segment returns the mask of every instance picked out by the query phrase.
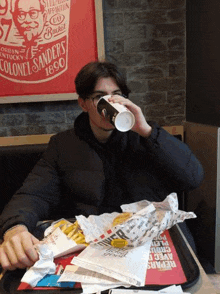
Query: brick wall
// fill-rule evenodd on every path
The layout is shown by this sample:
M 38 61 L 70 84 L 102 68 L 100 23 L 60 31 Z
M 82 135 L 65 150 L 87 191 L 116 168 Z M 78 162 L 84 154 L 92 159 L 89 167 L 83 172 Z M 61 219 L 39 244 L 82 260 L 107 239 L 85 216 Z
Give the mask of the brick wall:
M 186 68 L 185 17 L 186 0 L 103 0 L 104 31 L 105 37 L 106 58 L 110 61 L 116 62 L 126 75 L 131 92 L 130 99 L 141 107 L 145 115 L 147 120 L 154 120 L 163 125 L 181 124 L 185 117 Z M 65 102 L 28 103 L 0 105 L 0 136 L 10 136 L 32 134 L 54 133 L 71 127 L 75 118 L 80 112 L 79 108 L 76 101 L 63 101 Z

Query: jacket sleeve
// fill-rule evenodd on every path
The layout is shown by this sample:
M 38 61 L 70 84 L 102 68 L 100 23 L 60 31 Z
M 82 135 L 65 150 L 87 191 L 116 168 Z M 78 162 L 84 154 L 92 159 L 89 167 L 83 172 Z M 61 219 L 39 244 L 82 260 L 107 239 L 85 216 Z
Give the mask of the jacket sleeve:
M 2 236 L 7 229 L 17 224 L 24 224 L 32 233 L 38 221 L 48 219 L 52 210 L 58 205 L 60 197 L 60 181 L 56 164 L 58 155 L 56 149 L 56 140 L 52 137 L 46 150 L 42 157 L 35 166 L 24 182 L 22 186 L 11 199 L 4 209 L 0 217 L 0 236 Z
M 162 181 L 168 182 L 173 187 L 173 191 L 189 191 L 198 187 L 199 187 L 203 179 L 204 175 L 203 167 L 191 150 L 188 145 L 177 138 L 170 134 L 162 128 L 157 124 L 151 122 L 152 130 L 150 137 L 146 139 L 142 138 L 143 143 L 147 151 L 148 156 L 153 164 Z

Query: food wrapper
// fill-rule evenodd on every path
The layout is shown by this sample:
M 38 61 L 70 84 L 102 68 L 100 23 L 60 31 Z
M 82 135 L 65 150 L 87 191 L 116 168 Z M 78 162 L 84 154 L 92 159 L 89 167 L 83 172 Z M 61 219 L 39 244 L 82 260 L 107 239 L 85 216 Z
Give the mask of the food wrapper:
M 41 242 L 43 242 L 43 244 L 47 244 L 49 249 L 53 252 L 54 256 L 54 258 L 58 258 L 58 257 L 62 256 L 84 249 L 86 246 L 82 244 L 78 244 L 71 239 L 66 236 L 60 229 L 61 228 L 57 228 Z
M 165 230 L 170 228 L 177 223 L 182 222 L 186 219 L 197 217 L 193 212 L 185 212 L 178 209 L 178 201 L 176 193 L 171 193 L 163 202 L 150 202 L 146 200 L 120 206 L 123 212 L 129 212 L 133 215 L 123 223 L 113 226 L 113 221 L 120 213 L 115 212 L 111 213 L 106 213 L 99 216 L 92 215 L 87 218 L 81 215 L 76 217 L 85 237 L 86 242 L 91 244 L 87 247 L 82 244 L 77 244 L 64 233 L 56 224 L 60 220 L 54 223 L 46 230 L 43 242 L 52 252 L 54 257 L 61 256 L 85 248 L 79 255 L 73 258 L 72 264 L 78 267 L 78 280 L 80 275 L 80 281 L 83 289 L 83 293 L 92 293 L 121 286 L 121 285 L 129 287 L 132 285 L 137 287 L 144 286 L 151 244 L 152 240 L 160 235 Z M 59 282 L 71 282 L 76 278 L 76 274 L 68 267 L 60 277 Z M 93 282 L 92 282 L 91 276 L 93 276 Z
M 176 193 L 172 193 L 167 196 L 165 200 L 161 202 L 150 202 L 146 200 L 124 205 L 121 206 L 122 212 L 132 212 L 133 214 L 128 220 L 123 223 L 116 226 L 112 227 L 113 220 L 119 213 L 106 214 L 108 213 L 97 216 L 92 215 L 87 218 L 81 215 L 76 217 L 84 233 L 86 241 L 91 244 L 102 247 L 105 246 L 112 246 L 112 240 L 116 239 L 125 240 L 126 248 L 132 248 L 140 246 L 158 236 L 165 230 L 170 228 L 176 224 L 182 222 L 186 219 L 194 218 L 197 216 L 192 212 L 186 212 L 178 209 L 178 199 Z
M 22 279 L 21 282 L 26 283 L 33 287 L 37 285 L 37 284 L 42 278 L 48 274 L 54 274 L 56 268 L 55 264 L 53 260 L 54 257 L 52 251 L 44 244 L 40 243 L 36 245 L 36 249 L 38 252 L 39 256 L 39 260 L 31 267 L 27 270 Z
M 62 256 L 84 249 L 86 246 L 83 244 L 79 244 L 77 243 L 66 235 L 60 228 L 61 227 L 56 227 L 56 224 L 61 223 L 59 222 L 64 221 L 67 226 L 67 227 L 72 225 L 72 223 L 64 219 L 60 219 L 52 223 L 51 226 L 46 229 L 44 233 L 44 238 L 42 241 L 43 244 L 47 244 L 48 248 L 53 252 L 54 258 L 56 258 Z
M 81 281 L 83 293 L 92 293 L 106 289 L 114 288 L 118 283 L 122 285 L 131 285 L 139 287 L 145 285 L 145 281 L 151 243 L 154 238 L 159 236 L 163 231 L 170 228 L 177 223 L 182 222 L 186 219 L 197 217 L 194 213 L 178 210 L 178 201 L 176 193 L 172 193 L 162 202 L 150 202 L 146 200 L 120 206 L 123 212 L 133 213 L 133 215 L 123 223 L 113 226 L 113 220 L 120 214 L 115 212 L 110 214 L 106 213 L 99 216 L 92 215 L 87 218 L 81 215 L 76 217 L 85 235 L 86 241 L 91 244 L 77 256 L 73 258 L 72 263 L 80 268 L 81 272 L 81 279 L 85 274 L 85 279 Z M 97 273 L 96 278 L 107 276 L 112 278 L 112 286 L 107 282 L 102 284 L 88 283 L 88 270 Z M 66 279 L 61 276 L 61 281 Z
M 110 247 L 99 247 L 92 245 L 90 245 L 77 256 L 73 258 L 72 263 L 73 264 L 85 269 L 96 272 L 103 275 L 113 278 L 119 281 L 118 286 L 122 284 L 126 284 L 135 286 L 139 287 L 145 285 L 146 272 L 148 264 L 149 254 L 151 245 L 151 241 L 147 241 L 144 245 L 136 247 L 131 249 Z M 110 284 L 108 284 L 108 288 L 112 288 Z M 94 290 L 94 284 L 93 287 Z

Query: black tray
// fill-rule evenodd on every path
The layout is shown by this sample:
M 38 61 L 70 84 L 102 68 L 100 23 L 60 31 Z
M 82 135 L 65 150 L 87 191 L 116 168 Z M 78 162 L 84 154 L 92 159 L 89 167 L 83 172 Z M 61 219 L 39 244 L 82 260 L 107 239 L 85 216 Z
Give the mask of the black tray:
M 169 231 L 172 240 L 174 245 L 180 261 L 187 280 L 184 284 L 180 284 L 183 290 L 194 285 L 199 279 L 200 273 L 198 266 L 188 248 L 177 227 L 173 226 Z M 0 282 L 0 294 L 22 294 L 26 293 L 41 294 L 53 294 L 64 293 L 66 292 L 71 294 L 80 293 L 83 291 L 78 288 L 73 288 L 67 289 L 62 288 L 53 290 L 52 289 L 46 290 L 17 290 L 20 283 L 20 281 L 24 274 L 26 270 L 19 270 L 21 269 L 13 271 L 9 271 L 5 274 Z M 131 287 L 127 289 L 146 290 L 159 290 L 165 287 L 170 286 L 170 284 L 166 285 L 147 285 L 139 288 L 135 287 Z M 105 293 L 108 291 L 102 291 Z

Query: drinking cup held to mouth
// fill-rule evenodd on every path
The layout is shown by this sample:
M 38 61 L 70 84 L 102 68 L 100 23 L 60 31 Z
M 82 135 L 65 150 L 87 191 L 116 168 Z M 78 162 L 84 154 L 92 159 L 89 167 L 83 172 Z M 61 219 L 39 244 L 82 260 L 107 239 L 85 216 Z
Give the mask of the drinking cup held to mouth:
M 100 98 L 97 104 L 97 109 L 100 115 L 104 115 L 109 121 L 112 125 L 116 127 L 119 131 L 124 132 L 130 130 L 133 126 L 135 122 L 135 118 L 132 112 L 128 110 L 128 108 L 123 105 L 122 104 L 109 102 L 108 100 L 111 96 L 112 95 L 107 95 Z

